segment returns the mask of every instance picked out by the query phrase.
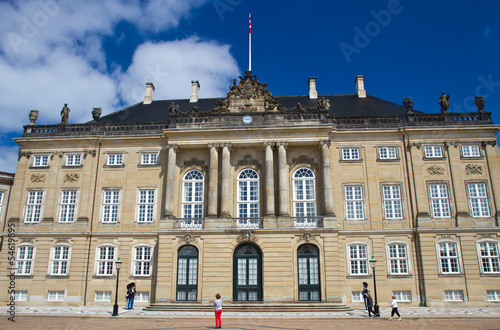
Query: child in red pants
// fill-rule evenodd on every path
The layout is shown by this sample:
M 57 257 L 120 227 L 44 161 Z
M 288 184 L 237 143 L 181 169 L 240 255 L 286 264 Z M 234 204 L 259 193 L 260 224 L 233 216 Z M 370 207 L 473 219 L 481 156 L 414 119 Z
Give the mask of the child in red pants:
M 221 320 L 222 306 L 222 302 L 221 297 L 219 293 L 218 293 L 215 295 L 216 299 L 213 305 L 214 306 L 215 314 L 216 328 L 221 328 Z

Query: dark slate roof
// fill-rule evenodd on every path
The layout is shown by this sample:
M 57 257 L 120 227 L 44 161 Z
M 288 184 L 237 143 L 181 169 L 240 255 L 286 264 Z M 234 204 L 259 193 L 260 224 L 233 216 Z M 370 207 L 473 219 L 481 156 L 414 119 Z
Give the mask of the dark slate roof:
M 218 100 L 223 100 L 225 97 L 215 98 L 200 99 L 195 103 L 190 103 L 188 99 L 166 100 L 160 100 L 154 101 L 150 104 L 138 103 L 102 117 L 99 122 L 113 124 L 148 123 L 157 123 L 168 122 L 169 118 L 169 108 L 172 102 L 178 105 L 181 112 L 186 112 L 192 109 L 195 105 L 200 113 L 208 112 L 214 108 Z M 318 98 L 325 98 L 330 100 L 330 108 L 329 113 L 331 117 L 374 117 L 401 116 L 406 114 L 404 107 L 369 95 L 365 98 L 360 98 L 355 94 L 350 94 L 346 95 L 319 95 Z M 295 108 L 299 102 L 302 106 L 315 108 L 317 105 L 317 99 L 312 100 L 306 95 L 301 95 L 299 96 L 277 96 L 279 101 L 284 108 Z

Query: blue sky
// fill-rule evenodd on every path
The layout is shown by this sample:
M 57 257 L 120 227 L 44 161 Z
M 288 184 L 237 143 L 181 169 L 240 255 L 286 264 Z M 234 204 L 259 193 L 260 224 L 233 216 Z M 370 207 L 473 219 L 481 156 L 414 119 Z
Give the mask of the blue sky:
M 38 124 L 55 124 L 60 122 L 60 109 L 67 102 L 71 110 L 69 123 L 80 123 L 90 120 L 92 107 L 102 107 L 104 115 L 142 100 L 146 82 L 152 81 L 156 86 L 155 99 L 188 98 L 192 79 L 201 82 L 200 97 L 225 96 L 233 79 L 248 69 L 248 13 L 252 13 L 252 70 L 274 95 L 299 95 L 308 93 L 308 77 L 315 75 L 319 94 L 355 94 L 354 78 L 360 74 L 365 76 L 365 87 L 368 94 L 400 104 L 403 97 L 413 97 L 414 108 L 426 112 L 440 112 L 438 100 L 442 90 L 450 95 L 450 112 L 476 111 L 473 101 L 474 95 L 484 95 L 487 111 L 492 111 L 494 124 L 500 123 L 500 1 L 494 0 L 473 2 L 400 0 L 380 1 L 313 1 L 185 0 L 86 0 L 0 1 L 0 117 L 0 171 L 15 172 L 18 148 L 11 139 L 22 135 L 22 126 L 29 123 L 28 114 L 31 109 L 40 110 Z

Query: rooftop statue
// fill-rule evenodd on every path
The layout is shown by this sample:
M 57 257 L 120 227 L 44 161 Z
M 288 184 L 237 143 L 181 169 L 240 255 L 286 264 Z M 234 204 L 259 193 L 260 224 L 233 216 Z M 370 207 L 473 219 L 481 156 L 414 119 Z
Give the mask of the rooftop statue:
M 485 102 L 484 97 L 482 96 L 475 96 L 474 98 L 474 102 L 477 107 L 479 112 L 484 112 Z
M 404 97 L 403 100 L 403 105 L 407 113 L 413 113 L 413 104 L 412 97 Z
M 61 111 L 61 124 L 68 124 L 69 114 L 70 110 L 71 111 L 67 105 L 67 103 L 65 103 L 64 106 Z
M 441 107 L 441 111 L 442 113 L 446 113 L 448 108 L 449 108 L 449 101 L 450 95 L 445 95 L 445 93 L 446 92 L 442 91 L 442 94 L 439 100 L 439 103 Z

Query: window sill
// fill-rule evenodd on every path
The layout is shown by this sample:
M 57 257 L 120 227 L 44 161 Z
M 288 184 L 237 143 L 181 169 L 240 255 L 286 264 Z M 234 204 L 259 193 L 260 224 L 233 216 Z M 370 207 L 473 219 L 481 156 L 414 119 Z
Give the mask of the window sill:
M 155 168 L 160 167 L 160 164 L 156 163 L 158 164 L 138 164 L 138 166 L 136 167 L 141 168 Z
M 446 159 L 446 157 L 423 157 L 423 160 L 426 161 L 445 161 Z
M 31 166 L 29 167 L 30 171 L 32 169 L 44 169 L 42 170 L 50 169 L 50 166 Z
M 480 273 L 480 276 L 483 277 L 500 277 L 500 272 L 498 273 Z
M 33 279 L 33 275 L 31 274 L 15 274 L 16 279 L 17 278 L 28 279 Z
M 344 159 L 338 161 L 341 163 L 362 163 L 363 161 L 363 159 L 349 160 L 342 160 Z
M 152 275 L 131 275 L 130 274 L 129 279 L 134 280 L 132 279 L 148 280 L 152 280 Z
M 391 274 L 386 276 L 388 277 L 386 278 L 412 278 L 413 276 L 413 274 Z
M 377 159 L 377 162 L 400 162 L 401 159 L 397 158 L 395 159 Z
M 92 279 L 116 279 L 116 275 L 94 275 L 93 274 Z
M 76 169 L 83 168 L 83 165 L 81 164 L 79 165 L 64 165 L 63 164 L 62 169 Z
M 103 168 L 123 168 L 126 166 L 123 164 L 119 164 L 121 165 L 104 165 Z
M 46 275 L 46 278 L 49 279 L 68 279 L 71 277 L 68 275 Z
M 464 277 L 464 274 L 462 273 L 445 274 L 442 273 L 437 275 L 440 279 L 442 277 L 444 278 L 449 277 L 447 278 L 454 277 Z
M 372 278 L 372 275 L 368 274 L 369 275 L 365 274 L 361 274 L 359 275 L 347 275 L 346 278 L 349 279 L 353 279 L 368 278 Z

